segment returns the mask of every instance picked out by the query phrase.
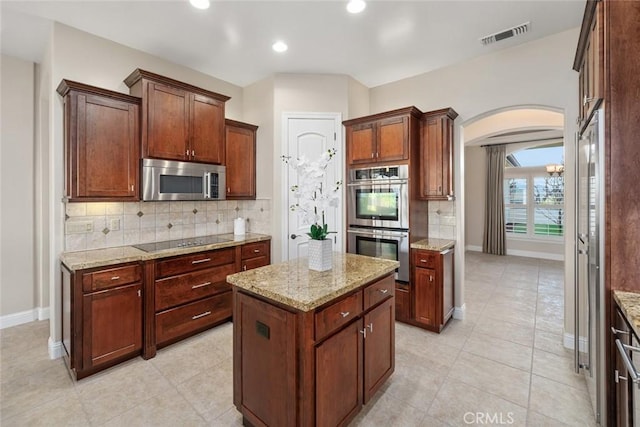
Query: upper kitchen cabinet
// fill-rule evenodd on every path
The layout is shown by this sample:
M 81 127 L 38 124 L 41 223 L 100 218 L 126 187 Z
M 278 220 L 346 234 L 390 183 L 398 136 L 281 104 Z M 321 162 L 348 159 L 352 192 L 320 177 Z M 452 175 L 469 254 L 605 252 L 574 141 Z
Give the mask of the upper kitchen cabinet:
M 136 70 L 124 80 L 131 94 L 142 98 L 142 157 L 216 164 L 224 164 L 224 126 L 225 104 L 229 97 L 212 92 L 140 69 Z
M 349 165 L 373 164 L 383 162 L 406 163 L 409 158 L 411 141 L 418 138 L 418 122 L 421 112 L 415 107 L 408 107 L 402 109 L 349 120 L 342 122 L 346 129 L 347 158 Z
M 135 97 L 63 79 L 56 90 L 64 99 L 65 180 L 66 196 L 69 201 L 130 201 L 139 199 L 139 153 L 140 131 L 139 127 L 140 99 Z
M 588 5 L 587 9 L 588 17 L 585 13 L 585 22 L 588 26 L 587 29 L 582 31 L 579 42 L 582 47 L 577 53 L 574 64 L 574 68 L 579 71 L 579 110 L 578 127 L 581 128 L 586 125 L 592 113 L 600 104 L 604 95 L 603 90 L 604 65 L 603 50 L 603 4 L 599 2 L 593 2 Z
M 225 123 L 226 134 L 225 141 L 226 165 L 226 179 L 227 187 L 226 198 L 230 200 L 233 199 L 256 199 L 256 138 L 257 126 L 232 120 L 227 119 Z
M 453 123 L 458 114 L 450 108 L 424 113 L 421 118 L 420 127 L 419 172 L 419 193 L 418 198 L 424 200 L 451 200 L 454 194 L 453 189 Z

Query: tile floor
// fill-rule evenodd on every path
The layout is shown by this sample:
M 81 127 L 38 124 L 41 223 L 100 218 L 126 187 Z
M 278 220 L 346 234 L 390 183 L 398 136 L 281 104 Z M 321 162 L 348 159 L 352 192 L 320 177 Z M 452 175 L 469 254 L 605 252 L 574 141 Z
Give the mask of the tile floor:
M 525 258 L 491 256 L 470 252 L 466 259 L 466 289 L 467 317 L 464 321 L 452 320 L 440 335 L 398 323 L 396 329 L 396 370 L 384 387 L 353 422 L 353 426 L 417 426 L 428 427 L 501 424 L 519 426 L 584 426 L 595 425 L 584 379 L 572 373 L 571 353 L 562 347 L 563 277 L 562 263 Z M 48 322 L 34 322 L 0 331 L 1 370 L 0 425 L 11 426 L 239 426 L 242 420 L 232 404 L 232 325 L 228 323 L 160 351 L 156 357 L 148 361 L 137 358 L 78 382 L 71 381 L 61 360 L 49 360 L 47 354 Z

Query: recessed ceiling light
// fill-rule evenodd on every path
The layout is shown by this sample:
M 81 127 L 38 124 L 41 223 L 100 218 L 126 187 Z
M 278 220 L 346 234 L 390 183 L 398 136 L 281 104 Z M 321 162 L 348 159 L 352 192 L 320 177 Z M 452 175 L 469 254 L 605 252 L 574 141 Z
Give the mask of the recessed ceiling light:
M 361 12 L 366 8 L 366 4 L 364 0 L 350 0 L 347 5 L 346 7 L 348 12 L 355 14 Z
M 287 51 L 288 47 L 287 44 L 282 41 L 277 41 L 272 45 L 272 49 L 277 52 L 280 53 Z
M 199 9 L 208 9 L 210 6 L 210 1 L 208 0 L 189 0 L 191 5 L 196 8 Z

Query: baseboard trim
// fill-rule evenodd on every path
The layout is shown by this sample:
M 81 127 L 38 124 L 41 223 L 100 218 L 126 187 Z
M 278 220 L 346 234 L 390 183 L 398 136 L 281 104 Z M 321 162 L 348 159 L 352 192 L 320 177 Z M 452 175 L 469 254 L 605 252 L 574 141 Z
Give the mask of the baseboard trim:
M 64 352 L 61 341 L 54 342 L 51 337 L 49 337 L 48 342 L 48 348 L 49 358 L 52 359 L 57 359 L 62 357 Z
M 27 323 L 38 320 L 38 309 L 30 309 L 32 310 L 21 311 L 23 312 L 13 313 L 8 315 L 0 316 L 0 329 L 2 329 Z
M 454 307 L 453 318 L 459 320 L 465 320 L 466 304 L 464 304 L 460 307 Z
M 38 311 L 38 320 L 42 321 L 43 320 L 48 320 L 50 317 L 50 311 L 49 307 L 41 307 L 37 309 Z
M 565 332 L 563 336 L 563 344 L 566 349 L 574 350 L 575 346 L 575 341 L 574 339 L 575 335 L 570 333 Z M 588 339 L 585 337 L 579 337 L 579 346 L 580 352 L 587 352 L 588 346 Z
M 549 260 L 564 261 L 564 254 L 557 254 L 542 252 L 531 251 L 517 250 L 511 250 L 507 249 L 507 255 L 526 257 L 533 258 L 544 259 Z M 474 245 L 466 245 L 466 250 L 476 252 L 482 252 L 482 247 Z

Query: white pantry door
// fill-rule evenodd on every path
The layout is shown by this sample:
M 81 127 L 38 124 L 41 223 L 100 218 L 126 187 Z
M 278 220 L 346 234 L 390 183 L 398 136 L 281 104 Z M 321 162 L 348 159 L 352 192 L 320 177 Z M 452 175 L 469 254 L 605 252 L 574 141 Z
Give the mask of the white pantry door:
M 303 155 L 312 162 L 319 159 L 322 153 L 332 148 L 337 149 L 337 155 L 330 161 L 327 171 L 324 188 L 331 188 L 331 184 L 343 180 L 342 122 L 340 113 L 283 113 L 283 130 L 286 143 L 284 155 L 295 159 Z M 292 212 L 290 206 L 296 203 L 296 199 L 290 190 L 291 186 L 298 184 L 297 173 L 290 166 L 283 164 L 286 169 L 284 176 L 285 180 L 283 203 L 283 210 L 287 212 L 285 229 L 286 235 L 284 239 L 289 242 L 283 246 L 283 260 L 306 257 L 308 253 L 308 238 L 307 233 L 311 224 L 304 224 L 298 212 Z M 329 235 L 333 241 L 333 251 L 341 251 L 344 231 L 342 218 L 344 186 L 340 190 L 340 200 L 338 208 L 329 208 L 325 216 L 329 231 L 335 231 L 338 233 Z

